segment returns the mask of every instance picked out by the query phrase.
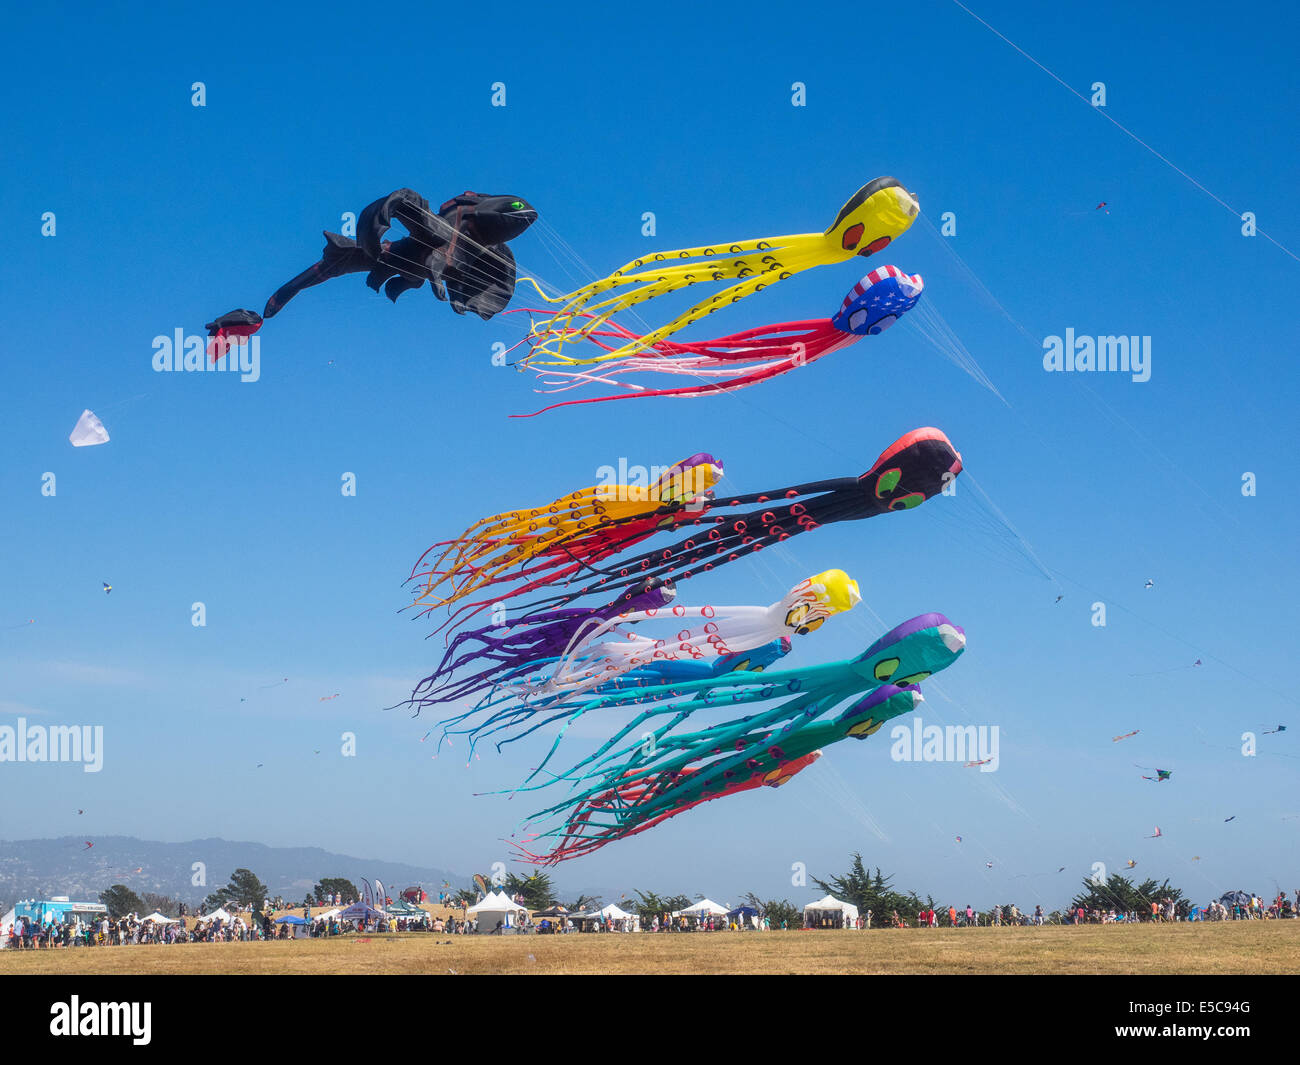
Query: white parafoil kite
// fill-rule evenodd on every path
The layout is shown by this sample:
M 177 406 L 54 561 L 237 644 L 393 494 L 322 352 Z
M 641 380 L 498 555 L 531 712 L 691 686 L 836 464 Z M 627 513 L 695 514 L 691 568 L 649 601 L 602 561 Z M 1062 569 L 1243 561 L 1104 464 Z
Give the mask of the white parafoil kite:
M 99 418 L 90 409 L 85 409 L 78 420 L 69 437 L 70 441 L 74 447 L 94 446 L 109 442 L 110 436 Z

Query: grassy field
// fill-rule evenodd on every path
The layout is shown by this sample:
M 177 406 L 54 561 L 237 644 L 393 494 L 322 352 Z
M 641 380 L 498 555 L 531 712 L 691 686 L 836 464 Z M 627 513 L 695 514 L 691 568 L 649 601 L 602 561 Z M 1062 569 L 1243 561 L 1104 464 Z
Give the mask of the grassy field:
M 338 937 L 324 940 L 65 949 L 39 952 L 0 951 L 0 974 L 336 974 L 743 974 L 747 973 L 958 974 L 1297 973 L 1300 969 L 1300 924 L 1299 920 L 1164 926 L 1106 926 L 877 931 L 662 934 L 592 934 L 556 936 L 473 937 L 424 934 Z

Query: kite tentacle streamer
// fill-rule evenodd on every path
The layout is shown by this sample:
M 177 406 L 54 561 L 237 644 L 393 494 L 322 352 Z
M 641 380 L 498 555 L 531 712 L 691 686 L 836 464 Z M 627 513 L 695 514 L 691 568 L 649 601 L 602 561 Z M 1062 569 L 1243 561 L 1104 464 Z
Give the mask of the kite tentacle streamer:
M 895 178 L 881 177 L 862 187 L 841 209 L 831 226 L 822 233 L 809 233 L 709 245 L 664 252 L 632 260 L 617 271 L 562 297 L 546 297 L 547 302 L 564 304 L 552 317 L 534 324 L 545 354 L 567 363 L 592 363 L 632 355 L 651 348 L 707 315 L 807 269 L 877 252 L 908 229 L 920 210 L 917 201 Z M 615 313 L 704 281 L 732 283 L 644 336 L 628 340 L 618 349 L 584 359 L 565 354 L 564 346 L 601 330 Z M 587 319 L 575 327 L 576 318 Z M 596 298 L 611 292 L 603 301 Z
M 637 834 L 701 803 L 765 786 L 779 786 L 816 761 L 821 748 L 842 739 L 870 737 L 889 719 L 912 710 L 921 699 L 916 684 L 952 663 L 965 649 L 965 634 L 940 614 L 913 618 L 884 636 L 857 658 L 807 670 L 788 670 L 765 674 L 761 683 L 733 674 L 708 682 L 667 687 L 665 705 L 646 711 L 594 754 L 549 781 L 515 790 L 534 790 L 562 782 L 572 785 L 571 795 L 526 819 L 529 824 L 559 816 L 560 826 L 528 837 L 529 848 L 541 840 L 550 850 L 519 848 L 533 860 L 550 865 L 587 854 L 613 841 Z M 754 712 L 691 733 L 675 734 L 671 731 L 700 707 L 743 703 L 757 707 Z M 672 715 L 667 725 L 621 749 L 616 746 L 653 716 Z M 619 705 L 617 697 L 606 696 L 587 705 L 591 708 Z M 849 698 L 854 702 L 836 717 L 825 716 Z
M 853 343 L 859 336 L 880 335 L 917 304 L 925 285 L 919 275 L 908 275 L 890 264 L 869 272 L 850 291 L 833 318 L 759 327 L 704 342 L 659 341 L 653 344 L 610 321 L 605 329 L 582 333 L 582 327 L 535 326 L 530 338 L 534 349 L 524 364 L 548 369 L 536 371 L 549 392 L 565 391 L 590 382 L 624 389 L 621 393 L 552 404 L 537 413 L 568 405 L 633 398 L 703 396 L 745 387 L 792 371 Z M 558 350 L 557 344 L 586 338 L 606 353 L 586 361 L 601 364 L 601 371 L 551 368 L 573 365 L 576 360 L 537 358 Z M 627 379 L 642 374 L 689 375 L 705 383 L 677 388 L 650 389 Z M 619 348 L 605 340 L 623 341 Z

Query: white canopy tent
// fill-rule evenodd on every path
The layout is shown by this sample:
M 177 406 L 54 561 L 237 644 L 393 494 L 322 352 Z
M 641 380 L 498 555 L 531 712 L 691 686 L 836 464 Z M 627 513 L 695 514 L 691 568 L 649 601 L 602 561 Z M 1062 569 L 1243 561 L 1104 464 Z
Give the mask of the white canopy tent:
M 210 921 L 218 919 L 226 923 L 230 923 L 233 919 L 233 915 L 231 914 L 222 907 L 218 907 L 217 909 L 201 916 L 199 919 L 205 921 Z
M 851 927 L 859 917 L 858 908 L 853 904 L 841 901 L 828 894 L 823 899 L 807 904 L 804 908 L 804 928 L 833 927 Z
M 151 921 L 158 924 L 167 924 L 176 923 L 175 919 L 169 918 L 157 911 L 155 911 L 141 920 L 146 921 Z
M 518 927 L 520 915 L 526 916 L 528 911 L 526 907 L 513 901 L 501 891 L 488 894 L 482 901 L 467 909 L 467 914 L 475 918 L 480 932 L 494 932 L 499 922 L 502 928 Z
M 706 898 L 689 907 L 675 912 L 671 916 L 685 916 L 689 917 L 710 916 L 722 916 L 729 912 L 728 909 Z
M 615 922 L 627 922 L 623 927 L 629 931 L 640 931 L 640 920 L 639 915 L 632 914 L 623 910 L 615 904 L 610 904 L 599 911 L 600 917 Z
M 361 901 L 354 903 L 341 911 L 336 915 L 340 921 L 374 921 L 387 916 L 383 910 Z

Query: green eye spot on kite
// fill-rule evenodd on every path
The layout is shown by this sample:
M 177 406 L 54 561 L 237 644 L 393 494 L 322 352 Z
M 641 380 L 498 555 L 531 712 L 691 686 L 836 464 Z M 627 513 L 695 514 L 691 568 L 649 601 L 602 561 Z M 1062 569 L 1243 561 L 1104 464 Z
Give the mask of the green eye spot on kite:
M 895 489 L 901 480 L 902 472 L 901 468 L 893 468 L 882 472 L 877 481 L 875 492 L 878 499 L 883 497 Z
M 882 682 L 890 680 L 894 672 L 898 669 L 901 661 L 897 658 L 890 658 L 882 661 L 877 664 L 874 670 L 874 675 L 875 679 Z
M 914 508 L 924 502 L 927 497 L 922 493 L 913 493 L 894 501 L 890 505 L 890 510 L 896 511 Z

